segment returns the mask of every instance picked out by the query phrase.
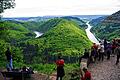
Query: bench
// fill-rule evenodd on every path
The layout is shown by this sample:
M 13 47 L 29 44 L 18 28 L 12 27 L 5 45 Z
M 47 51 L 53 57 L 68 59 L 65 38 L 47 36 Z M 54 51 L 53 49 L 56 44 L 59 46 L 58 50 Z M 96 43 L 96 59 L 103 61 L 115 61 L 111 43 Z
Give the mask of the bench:
M 31 73 L 27 72 L 1 72 L 4 78 L 4 80 L 6 80 L 6 78 L 12 78 L 14 80 L 25 80 L 29 78 L 31 78 Z

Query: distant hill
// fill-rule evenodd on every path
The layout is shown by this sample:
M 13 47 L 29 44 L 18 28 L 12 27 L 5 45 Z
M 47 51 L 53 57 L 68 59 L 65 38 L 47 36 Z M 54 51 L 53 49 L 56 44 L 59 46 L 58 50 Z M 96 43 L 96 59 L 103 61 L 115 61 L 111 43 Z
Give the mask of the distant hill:
M 23 44 L 27 44 L 23 46 L 28 46 L 30 45 L 36 47 L 37 47 L 39 53 L 38 53 L 34 56 L 35 60 L 37 57 L 37 60 L 41 58 L 39 57 L 44 54 L 56 55 L 57 54 L 61 53 L 62 55 L 71 56 L 69 55 L 74 56 L 79 56 L 79 52 L 82 55 L 84 51 L 85 48 L 88 48 L 89 49 L 92 44 L 92 42 L 88 39 L 86 34 L 85 31 L 79 28 L 78 29 L 79 25 L 72 21 L 69 21 L 64 19 L 55 19 L 56 21 L 58 20 L 59 23 L 55 23 L 57 24 L 54 26 L 46 32 L 40 37 L 36 39 L 32 40 L 29 40 L 24 43 L 20 43 Z M 43 53 L 47 50 L 48 53 Z M 51 21 L 55 22 L 54 21 L 53 18 Z M 29 50 L 28 48 L 27 50 Z
M 51 19 L 45 22 L 38 26 L 38 31 L 42 32 L 43 33 L 44 33 L 51 29 L 57 25 L 58 25 L 61 20 L 60 18 L 53 18 L 55 19 Z
M 79 18 L 77 17 L 67 16 L 63 16 L 65 17 L 60 17 L 64 19 L 65 19 L 76 22 L 80 27 L 86 29 L 84 28 L 88 28 L 87 27 L 86 23 Z
M 102 39 L 107 38 L 109 40 L 113 40 L 111 39 L 119 37 L 120 39 L 119 31 L 120 33 L 120 11 L 117 12 L 105 18 L 102 22 L 98 23 L 95 27 L 93 27 L 92 31 L 95 32 L 98 37 Z
M 46 32 L 57 25 L 58 23 L 59 25 L 59 23 L 62 19 L 66 19 L 67 20 L 72 21 L 79 25 L 79 26 L 76 27 L 85 29 L 87 26 L 85 22 L 76 17 L 66 16 L 67 17 L 54 18 L 49 20 L 45 22 L 40 25 L 39 26 L 38 30 L 41 32 L 44 32 L 42 33 Z
M 106 23 L 120 23 L 120 11 L 119 11 L 115 13 L 110 16 L 109 16 L 103 21 Z
M 60 15 L 56 16 L 45 16 L 31 17 L 15 17 L 7 18 L 3 18 L 3 20 L 9 20 L 22 21 L 43 21 L 54 18 L 67 17 L 63 15 L 59 16 Z M 99 17 L 105 16 L 107 15 L 71 15 L 68 17 L 76 17 L 80 19 L 86 19 L 90 20 L 95 19 Z
M 98 17 L 107 16 L 109 15 L 72 15 L 73 17 L 77 17 L 81 19 L 86 19 L 90 21 L 90 20 L 100 18 Z
M 60 19 L 65 19 L 71 21 L 73 21 L 79 25 L 79 28 L 83 28 L 83 29 L 87 28 L 87 26 L 85 22 L 80 19 L 76 17 L 67 16 L 65 17 L 55 18 L 49 19 L 45 21 L 44 20 L 42 21 L 37 21 L 39 22 L 35 21 L 31 21 L 23 22 L 19 22 L 19 24 L 23 25 L 25 27 L 30 30 L 34 31 L 38 31 L 43 33 L 47 32 L 47 31 L 55 26 L 59 23 Z
M 40 21 L 44 21 L 54 18 L 58 17 L 56 16 L 45 16 L 41 17 L 40 16 L 36 17 L 15 17 L 7 18 L 3 18 L 3 20 L 9 20 L 20 21 L 24 22 L 29 21 L 35 21 L 39 22 Z
M 56 23 L 56 19 L 59 18 L 60 19 L 61 18 L 76 22 L 79 26 L 83 28 L 87 28 L 87 26 L 85 22 L 78 18 L 77 17 L 67 16 L 62 17 L 58 16 L 59 17 L 55 16 L 45 16 L 41 17 L 27 17 L 13 18 L 4 18 L 2 19 L 8 21 L 22 25 L 28 29 L 34 31 L 46 32 L 50 27 L 55 26 L 55 23 L 56 25 L 58 21 L 59 23 L 58 19 Z M 50 19 L 54 19 L 54 21 L 52 20 Z
M 107 16 L 103 16 L 95 19 L 92 19 L 90 22 L 91 25 L 95 26 L 103 21 Z

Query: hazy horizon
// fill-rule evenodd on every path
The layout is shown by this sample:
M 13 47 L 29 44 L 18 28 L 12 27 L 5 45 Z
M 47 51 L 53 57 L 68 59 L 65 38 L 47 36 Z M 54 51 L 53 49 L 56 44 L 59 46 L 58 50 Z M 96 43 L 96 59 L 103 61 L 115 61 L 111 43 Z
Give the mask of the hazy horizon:
M 120 0 L 23 0 L 25 1 L 21 0 L 15 0 L 16 6 L 14 9 L 9 9 L 5 10 L 5 12 L 3 14 L 4 17 L 29 17 L 46 16 L 52 16 L 61 15 L 59 16 L 63 15 L 65 16 L 74 15 L 110 15 L 120 10 Z
M 34 17 L 61 17 L 70 16 L 74 17 L 79 16 L 110 16 L 108 15 L 45 15 L 43 16 L 20 16 L 16 17 L 18 16 L 14 17 L 3 17 L 6 18 L 21 18 Z

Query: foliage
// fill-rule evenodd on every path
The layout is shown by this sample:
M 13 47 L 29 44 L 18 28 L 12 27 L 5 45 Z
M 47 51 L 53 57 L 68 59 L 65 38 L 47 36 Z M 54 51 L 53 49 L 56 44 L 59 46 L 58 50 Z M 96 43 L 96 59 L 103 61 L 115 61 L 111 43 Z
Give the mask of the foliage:
M 55 18 L 53 19 L 51 19 L 40 25 L 38 30 L 43 33 L 48 31 L 57 25 L 58 25 L 61 20 L 62 19 Z
M 119 11 L 115 13 L 109 16 L 108 16 L 105 18 L 104 19 L 102 22 L 98 23 L 96 24 L 98 25 L 94 25 L 96 26 L 92 28 L 92 31 L 96 33 L 95 34 L 101 39 L 104 39 L 105 38 L 109 40 L 112 40 L 114 38 L 120 38 L 119 31 L 120 33 L 120 11 Z M 99 17 L 98 20 L 100 19 Z
M 43 31 L 38 28 L 46 21 L 37 21 L 39 22 L 35 21 L 28 21 L 26 22 L 20 22 L 18 23 L 24 26 L 24 27 L 32 31 L 38 31 L 42 32 Z
M 19 24 L 14 23 L 7 21 L 2 21 L 4 22 L 0 22 L 0 36 L 1 34 L 0 38 L 3 39 L 8 42 L 12 43 L 16 43 L 18 41 L 24 40 L 30 38 L 36 34 L 31 33 L 28 29 L 27 29 L 21 25 Z
M 4 61 L 6 61 L 6 58 L 5 53 L 7 48 L 9 47 L 11 52 L 13 56 L 13 60 L 17 62 L 23 63 L 23 51 L 21 47 L 19 45 L 18 47 L 18 42 L 23 41 L 27 39 L 29 39 L 33 37 L 35 35 L 32 33 L 27 29 L 21 25 L 19 24 L 13 23 L 9 21 L 3 21 L 1 22 L 0 23 L 0 55 L 1 53 L 0 58 L 0 60 L 3 61 L 1 64 L 5 65 L 4 64 Z
M 61 18 L 71 21 L 73 21 L 79 25 L 79 27 L 84 29 L 88 27 L 87 26 L 86 23 L 82 20 L 76 17 L 68 16 L 64 16 L 66 17 L 61 17 Z
M 0 0 L 0 13 L 3 13 L 4 11 L 4 10 L 12 8 L 16 7 L 15 6 L 15 0 Z
M 0 40 L 0 61 L 4 60 L 3 61 L 7 58 L 5 58 L 5 54 L 4 54 L 7 48 L 8 45 L 10 45 L 3 40 Z
M 39 72 L 44 73 L 49 75 L 50 74 L 55 70 L 55 65 L 53 64 L 43 64 L 45 65 L 41 64 L 32 64 L 34 65 L 30 65 L 33 69 L 38 71 Z
M 41 64 L 33 64 L 28 66 L 32 67 L 35 71 L 36 69 L 38 72 L 43 73 L 49 75 L 53 73 L 56 73 L 57 68 L 56 70 L 57 66 L 54 64 L 43 64 L 45 65 Z M 69 74 L 75 71 L 75 70 L 79 70 L 79 65 L 76 63 L 72 64 L 66 64 L 64 65 L 65 73 L 64 80 L 66 80 L 70 79 L 71 75 Z
M 120 23 L 101 23 L 99 24 L 95 27 L 93 27 L 92 31 L 96 33 L 95 34 L 101 39 L 104 39 L 105 38 L 109 40 L 112 40 L 114 38 L 119 38 L 120 36 L 119 34 L 120 30 Z M 102 35 L 101 36 L 101 34 L 102 34 Z
M 25 53 L 30 54 L 29 57 L 30 57 L 31 54 L 32 59 L 33 57 L 33 63 L 38 62 L 44 62 L 41 60 L 43 60 L 45 56 L 50 55 L 55 55 L 60 53 L 65 56 L 79 56 L 79 52 L 82 56 L 85 48 L 90 48 L 91 44 L 92 45 L 88 38 L 87 37 L 85 31 L 84 31 L 77 27 L 80 25 L 78 25 L 72 21 L 64 20 L 65 19 L 60 19 L 58 24 L 51 29 L 46 32 L 40 37 L 36 39 L 30 39 L 24 42 L 19 43 L 23 46 L 24 46 L 24 52 L 27 52 Z M 32 56 L 31 53 L 32 53 L 33 53 Z
M 54 71 L 55 65 L 53 64 L 46 64 L 46 56 L 52 55 L 53 56 L 60 53 L 64 56 L 77 56 L 83 55 L 83 52 L 85 48 L 90 48 L 90 47 L 92 44 L 89 39 L 88 39 L 84 30 L 80 28 L 80 27 L 76 22 L 64 19 L 59 18 L 61 19 L 55 18 L 57 19 L 53 19 L 43 22 L 40 23 L 40 24 L 33 22 L 34 23 L 26 22 L 21 22 L 5 21 L 1 22 L 0 27 L 0 55 L 0 61 L 2 61 L 2 63 L 0 63 L 0 67 L 5 67 L 6 61 L 5 52 L 8 46 L 9 48 L 10 46 L 10 51 L 12 52 L 13 58 L 13 63 L 15 68 L 19 68 L 25 65 L 33 67 L 34 69 L 43 73 L 49 74 L 55 71 L 55 69 Z M 38 38 L 33 38 L 36 36 L 29 30 L 36 30 L 32 28 L 35 28 L 41 31 L 42 29 L 44 33 L 44 34 Z M 74 64 L 66 64 L 65 67 L 66 74 L 68 75 L 67 71 L 68 72 L 70 71 L 77 67 L 76 63 Z M 35 64 L 30 64 L 30 63 L 34 63 Z M 68 71 L 68 69 L 72 69 L 70 70 Z M 67 79 L 67 75 L 65 78 Z M 36 26 L 37 25 L 39 26 Z M 41 64 L 38 64 L 39 63 Z
M 76 71 L 78 72 L 80 68 L 78 64 L 79 63 L 76 63 L 72 64 L 65 64 L 64 68 L 65 70 L 65 74 L 64 78 L 63 76 L 64 80 L 71 80 L 71 76 L 72 78 L 71 73 L 73 74 L 77 72 Z M 79 77 L 77 76 L 80 76 L 76 74 L 75 76 Z M 78 79 L 73 79 L 76 80 Z
M 107 16 L 104 16 L 100 17 L 96 19 L 92 19 L 90 22 L 91 25 L 94 26 L 95 26 L 103 21 Z
M 47 43 L 50 49 L 51 49 L 51 53 L 54 54 L 57 52 L 55 51 L 53 50 L 60 50 L 61 52 L 62 53 L 66 55 L 77 55 L 83 51 L 85 47 L 86 48 L 89 48 L 90 46 L 90 42 L 87 37 L 84 31 L 80 29 L 77 27 L 78 25 L 71 21 L 63 20 L 60 22 L 59 23 L 59 24 L 52 29 L 45 33 L 42 37 L 44 37 L 44 38 L 46 42 L 45 44 L 47 45 Z

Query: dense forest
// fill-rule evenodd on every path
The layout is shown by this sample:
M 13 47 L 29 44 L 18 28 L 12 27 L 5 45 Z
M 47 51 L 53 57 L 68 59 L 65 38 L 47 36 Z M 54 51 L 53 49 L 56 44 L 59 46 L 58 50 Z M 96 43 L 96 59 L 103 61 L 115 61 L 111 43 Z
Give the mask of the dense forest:
M 60 55 L 64 56 L 66 63 L 72 62 L 71 66 L 68 64 L 66 64 L 66 70 L 68 70 L 70 68 L 75 68 L 76 64 L 75 64 L 78 60 L 79 56 L 83 55 L 84 51 L 85 47 L 86 48 L 90 49 L 90 47 L 92 44 L 92 42 L 88 39 L 86 34 L 85 31 L 85 22 L 82 21 L 82 20 L 75 18 L 71 17 L 67 17 L 67 19 L 63 18 L 56 18 L 38 21 L 22 21 L 8 20 L 4 20 L 0 22 L 0 55 L 0 67 L 6 67 L 6 58 L 5 53 L 8 47 L 9 47 L 13 57 L 13 62 L 14 68 L 19 68 L 24 65 L 31 66 L 37 70 L 45 73 L 50 72 L 51 69 L 56 66 L 53 64 L 47 64 L 50 63 L 54 63 L 54 62 L 57 58 L 58 55 Z M 36 36 L 34 32 L 34 31 L 38 31 L 44 33 L 43 35 L 37 38 L 34 37 Z M 70 57 L 71 57 L 72 61 L 69 61 Z M 75 21 L 79 20 L 78 21 L 78 22 Z
M 39 54 L 38 54 L 39 56 L 41 52 L 42 54 L 46 49 L 49 50 L 49 54 L 54 55 L 60 53 L 62 53 L 62 55 L 71 56 L 69 55 L 73 56 L 77 56 L 80 54 L 78 53 L 83 53 L 84 49 L 86 48 L 90 48 L 91 43 L 88 39 L 86 35 L 85 31 L 84 31 L 80 29 L 79 29 L 77 24 L 71 21 L 69 21 L 62 19 L 54 19 L 59 21 L 60 20 L 59 24 L 58 24 L 54 27 L 45 33 L 40 37 L 36 39 L 30 40 L 26 40 L 28 41 L 24 42 L 30 45 L 34 45 L 38 46 L 39 50 Z

